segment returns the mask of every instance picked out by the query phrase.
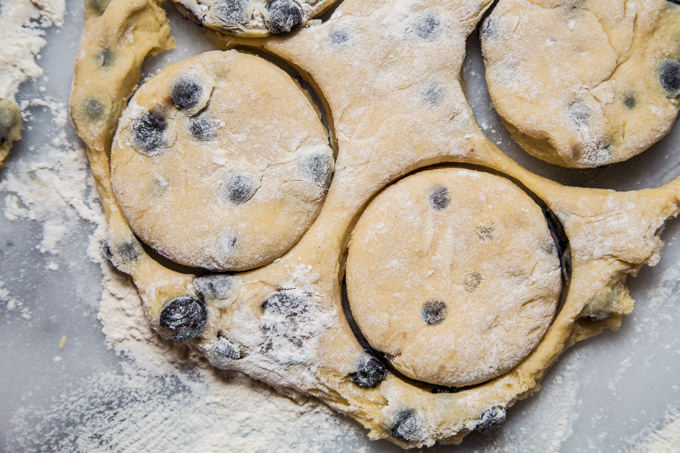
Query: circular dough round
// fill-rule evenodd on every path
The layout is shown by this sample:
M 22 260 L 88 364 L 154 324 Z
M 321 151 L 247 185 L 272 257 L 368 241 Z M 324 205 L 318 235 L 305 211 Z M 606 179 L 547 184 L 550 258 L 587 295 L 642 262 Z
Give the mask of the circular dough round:
M 120 207 L 135 234 L 162 255 L 180 264 L 217 271 L 247 270 L 268 263 L 284 254 L 298 241 L 317 216 L 326 194 L 334 164 L 327 133 L 316 110 L 300 88 L 285 72 L 264 59 L 235 51 L 213 51 L 167 67 L 140 88 L 123 114 L 114 140 L 111 157 L 112 185 Z
M 667 0 L 587 0 L 578 2 L 554 0 L 501 0 L 480 28 L 488 88 L 495 107 L 515 139 L 527 152 L 545 161 L 569 167 L 595 167 L 625 160 L 642 152 L 659 140 L 671 129 L 680 107 L 680 6 Z
M 352 233 L 347 260 L 346 283 L 351 312 L 360 330 L 372 347 L 386 354 L 394 367 L 408 377 L 437 385 L 460 387 L 481 383 L 505 373 L 520 363 L 538 344 L 553 319 L 559 300 L 561 285 L 560 264 L 555 244 L 541 209 L 525 192 L 507 179 L 481 171 L 453 168 L 424 171 L 407 177 L 382 191 L 364 211 Z
M 241 36 L 260 37 L 291 32 L 301 27 L 312 18 L 318 16 L 337 0 L 173 0 L 180 11 L 186 17 L 204 26 L 218 31 Z

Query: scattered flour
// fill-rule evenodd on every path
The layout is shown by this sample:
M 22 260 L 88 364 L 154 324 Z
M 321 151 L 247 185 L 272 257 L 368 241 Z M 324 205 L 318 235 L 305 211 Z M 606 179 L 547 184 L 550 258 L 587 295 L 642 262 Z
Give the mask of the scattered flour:
M 674 410 L 669 413 L 660 428 L 654 429 L 650 428 L 639 435 L 630 443 L 630 452 L 649 453 L 675 453 L 680 452 L 680 411 Z

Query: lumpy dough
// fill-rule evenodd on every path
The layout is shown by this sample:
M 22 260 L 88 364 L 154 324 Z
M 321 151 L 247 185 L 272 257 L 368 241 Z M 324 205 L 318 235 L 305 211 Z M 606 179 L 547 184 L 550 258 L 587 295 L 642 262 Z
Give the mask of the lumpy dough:
M 336 0 L 173 0 L 181 12 L 190 19 L 209 28 L 231 34 L 242 36 L 266 36 L 270 34 L 279 34 L 292 32 L 303 26 L 309 19 L 319 15 L 333 4 Z
M 111 157 L 112 185 L 117 200 L 134 233 L 162 255 L 180 264 L 218 271 L 245 270 L 265 264 L 282 255 L 299 240 L 316 216 L 323 202 L 333 169 L 333 155 L 326 132 L 317 112 L 300 88 L 286 73 L 262 58 L 235 51 L 213 51 L 168 67 L 140 88 L 123 114 L 114 142 Z
M 501 0 L 482 26 L 481 37 L 488 87 L 495 107 L 513 136 L 527 152 L 548 162 L 570 167 L 595 167 L 625 160 L 642 152 L 664 136 L 672 127 L 680 105 L 680 5 L 666 0 L 588 0 L 580 2 L 553 0 Z
M 362 333 L 373 347 L 386 354 L 395 368 L 411 378 L 439 385 L 458 387 L 480 383 L 505 373 L 514 367 L 535 348 L 547 329 L 555 313 L 561 288 L 560 265 L 556 247 L 540 207 L 521 189 L 507 179 L 484 172 L 455 168 L 424 171 L 408 177 L 389 187 L 374 199 L 361 216 L 352 234 L 347 263 L 347 289 L 351 311 Z

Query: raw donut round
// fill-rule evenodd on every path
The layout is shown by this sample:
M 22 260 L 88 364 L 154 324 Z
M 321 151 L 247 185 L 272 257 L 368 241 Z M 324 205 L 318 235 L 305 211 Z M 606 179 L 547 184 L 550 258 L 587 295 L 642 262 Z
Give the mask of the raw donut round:
M 501 0 L 481 27 L 481 39 L 486 68 L 486 79 L 494 106 L 517 142 L 529 153 L 548 162 L 569 167 L 595 167 L 625 160 L 642 152 L 659 140 L 671 129 L 680 107 L 680 5 L 666 0 L 588 0 L 577 2 L 570 0 Z
M 173 0 L 182 14 L 188 18 L 204 26 L 218 31 L 241 36 L 267 36 L 271 34 L 280 34 L 294 31 L 306 24 L 310 19 L 320 15 L 337 0 Z
M 505 178 L 481 171 L 453 168 L 427 170 L 407 177 L 387 188 L 372 201 L 361 216 L 351 236 L 346 269 L 347 293 L 352 314 L 363 335 L 372 347 L 386 354 L 394 367 L 408 377 L 437 385 L 460 387 L 481 383 L 505 373 L 517 365 L 535 348 L 552 321 L 559 301 L 561 287 L 560 264 L 555 244 L 541 209 L 524 191 Z
M 262 58 L 235 51 L 214 51 L 177 63 L 163 70 L 140 88 L 123 114 L 113 144 L 111 159 L 112 183 L 116 198 L 134 233 L 164 256 L 180 264 L 217 271 L 250 270 L 280 257 L 296 243 L 315 219 L 323 202 L 334 166 L 333 156 L 326 131 L 315 108 L 297 84 L 282 70 Z

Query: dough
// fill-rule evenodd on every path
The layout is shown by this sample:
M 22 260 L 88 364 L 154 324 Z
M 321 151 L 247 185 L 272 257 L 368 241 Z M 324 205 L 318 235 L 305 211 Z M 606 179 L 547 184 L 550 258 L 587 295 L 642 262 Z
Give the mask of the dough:
M 335 0 L 173 0 L 180 11 L 188 18 L 200 24 L 212 29 L 231 34 L 250 37 L 287 33 L 294 31 L 303 26 L 312 18 L 319 15 L 335 3 Z
M 21 139 L 21 133 L 23 124 L 20 109 L 15 103 L 7 99 L 0 99 L 0 166 L 4 163 L 14 142 Z
M 299 86 L 281 69 L 259 57 L 235 51 L 212 51 L 168 67 L 142 86 L 123 113 L 114 141 L 111 156 L 111 177 L 116 200 L 135 234 L 162 255 L 180 264 L 217 271 L 253 269 L 280 257 L 300 238 L 317 215 L 326 193 L 333 169 L 333 155 L 326 131 L 316 111 Z
M 452 387 L 463 387 L 487 381 L 512 369 L 534 349 L 552 321 L 559 301 L 561 278 L 557 248 L 540 207 L 522 190 L 504 178 L 480 171 L 450 168 L 420 172 L 405 178 L 381 192 L 364 211 L 351 235 L 346 274 L 348 299 L 354 319 L 372 347 L 386 354 L 393 366 L 408 377 L 428 383 Z
M 642 152 L 671 130 L 680 105 L 680 6 L 666 0 L 588 0 L 580 2 L 551 0 L 500 0 L 481 28 L 481 37 L 488 87 L 494 106 L 517 142 L 529 153 L 548 162 L 569 167 L 596 167 L 626 160 Z
M 204 355 L 217 368 L 240 371 L 290 396 L 313 396 L 364 425 L 372 439 L 386 438 L 405 448 L 458 442 L 472 430 L 484 430 L 503 421 L 510 405 L 537 391 L 544 373 L 569 346 L 609 328 L 616 329 L 634 305 L 625 285 L 627 276 L 658 261 L 663 223 L 680 211 L 680 178 L 656 189 L 623 192 L 563 186 L 526 171 L 497 149 L 478 128 L 459 82 L 466 40 L 492 1 L 482 0 L 345 0 L 326 22 L 311 24 L 291 36 L 251 42 L 284 59 L 317 90 L 329 113 L 329 123 L 338 146 L 334 177 L 318 217 L 290 251 L 271 263 L 254 270 L 227 275 L 196 275 L 169 270 L 144 251 L 116 203 L 108 175 L 110 142 L 122 107 L 135 88 L 144 56 L 172 45 L 164 13 L 155 0 L 112 0 L 102 13 L 88 12 L 75 70 L 71 107 L 73 123 L 85 144 L 112 231 L 108 249 L 113 265 L 133 278 L 151 327 L 165 337 L 179 341 Z M 553 219 L 568 285 L 563 303 L 539 343 L 516 367 L 489 381 L 454 391 L 435 392 L 391 372 L 355 335 L 342 305 L 346 254 L 351 231 L 373 198 L 392 183 L 435 164 L 481 167 L 526 188 Z M 112 46 L 121 57 L 105 71 L 97 61 L 103 45 Z M 87 99 L 103 99 L 107 108 L 101 118 L 87 117 L 84 107 Z

